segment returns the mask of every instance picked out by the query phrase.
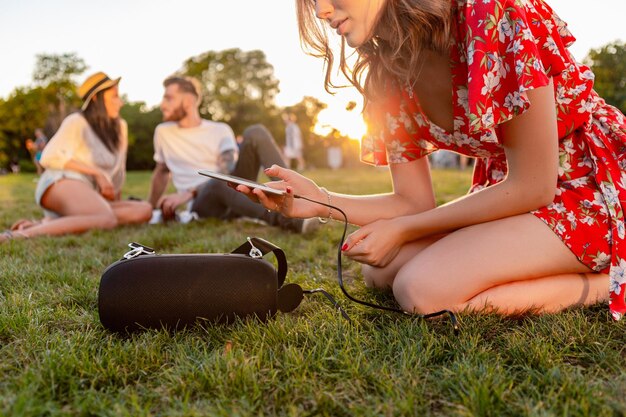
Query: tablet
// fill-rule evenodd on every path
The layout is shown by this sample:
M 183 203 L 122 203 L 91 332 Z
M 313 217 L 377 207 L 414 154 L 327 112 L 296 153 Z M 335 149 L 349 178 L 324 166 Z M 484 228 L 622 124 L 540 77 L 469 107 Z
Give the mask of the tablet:
M 284 190 L 275 189 L 259 183 L 245 179 L 230 175 L 207 170 L 199 170 L 198 173 L 205 176 L 215 179 L 228 182 L 228 183 L 239 184 L 246 186 L 250 188 L 256 188 L 261 190 L 267 193 L 277 195 L 284 195 L 286 194 Z

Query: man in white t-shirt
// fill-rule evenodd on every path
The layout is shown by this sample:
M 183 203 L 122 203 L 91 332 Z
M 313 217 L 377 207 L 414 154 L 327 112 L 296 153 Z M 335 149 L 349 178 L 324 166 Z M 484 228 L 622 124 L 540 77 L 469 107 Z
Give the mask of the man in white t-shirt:
M 270 133 L 261 125 L 250 126 L 243 133 L 243 140 L 239 148 L 232 129 L 226 124 L 201 119 L 198 109 L 200 102 L 200 84 L 194 78 L 173 76 L 164 81 L 165 92 L 161 104 L 164 122 L 156 127 L 154 137 L 154 158 L 156 165 L 153 171 L 149 201 L 156 210 L 160 210 L 164 220 L 174 219 L 177 208 L 186 204 L 192 213 L 201 217 L 215 217 L 225 219 L 240 217 L 249 217 L 296 232 L 308 232 L 314 228 L 314 222 L 300 219 L 290 219 L 274 212 L 269 212 L 240 193 L 232 189 L 222 181 L 210 180 L 198 174 L 198 170 L 203 169 L 221 172 L 256 181 L 260 167 L 268 167 L 274 164 L 285 167 L 284 162 Z M 177 193 L 163 195 L 171 178 Z

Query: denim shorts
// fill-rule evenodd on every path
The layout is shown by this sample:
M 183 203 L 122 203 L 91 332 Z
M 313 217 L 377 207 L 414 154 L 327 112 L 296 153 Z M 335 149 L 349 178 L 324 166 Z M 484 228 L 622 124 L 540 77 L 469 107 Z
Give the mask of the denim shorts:
M 58 213 L 48 210 L 41 205 L 41 200 L 46 191 L 54 184 L 63 179 L 71 179 L 83 181 L 96 189 L 96 185 L 93 177 L 82 174 L 75 171 L 67 170 L 60 170 L 46 169 L 39 179 L 35 193 L 35 198 L 36 202 L 43 210 L 46 217 L 54 218 L 59 217 Z

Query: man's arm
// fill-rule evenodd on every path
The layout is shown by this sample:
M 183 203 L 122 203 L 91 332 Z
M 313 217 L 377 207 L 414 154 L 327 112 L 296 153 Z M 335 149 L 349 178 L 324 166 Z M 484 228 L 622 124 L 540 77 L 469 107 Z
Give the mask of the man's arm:
M 219 155 L 218 162 L 218 168 L 220 173 L 229 174 L 233 171 L 236 165 L 236 155 L 235 150 L 231 149 L 223 152 Z
M 157 204 L 160 198 L 164 193 L 169 181 L 170 172 L 166 164 L 157 162 L 157 163 L 152 175 L 150 192 L 149 197 L 149 201 L 153 208 L 157 208 Z
M 153 172 L 149 201 L 153 208 L 157 209 L 161 209 L 164 221 L 174 218 L 176 210 L 179 206 L 188 202 L 195 197 L 196 190 L 194 189 L 189 190 L 163 196 L 165 190 L 169 182 L 170 172 L 166 165 L 162 163 L 158 163 Z

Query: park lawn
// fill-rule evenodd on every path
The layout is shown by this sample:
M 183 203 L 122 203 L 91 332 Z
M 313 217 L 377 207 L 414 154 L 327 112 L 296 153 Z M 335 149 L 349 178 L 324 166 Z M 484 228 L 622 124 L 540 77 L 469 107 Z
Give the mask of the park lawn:
M 0 415 L 15 416 L 207 416 L 282 415 L 453 416 L 617 416 L 626 414 L 626 323 L 610 321 L 606 306 L 575 308 L 559 314 L 509 319 L 492 315 L 460 314 L 461 333 L 455 336 L 447 319 L 424 321 L 372 310 L 349 303 L 336 285 L 335 253 L 342 225 L 330 223 L 308 238 L 255 224 L 209 220 L 190 224 L 126 227 L 111 231 L 93 231 L 83 235 L 10 242 L 0 246 Z M 252 320 L 229 326 L 208 326 L 180 332 L 148 331 L 124 337 L 109 333 L 98 323 L 97 292 L 101 272 L 125 252 L 128 241 L 142 242 L 162 253 L 227 252 L 242 243 L 247 235 L 263 237 L 286 249 L 290 270 L 287 280 L 308 288 L 323 287 L 336 297 L 352 317 L 352 325 L 339 316 L 322 296 L 309 296 L 293 313 L 281 314 L 264 325 Z M 321 170 L 308 173 L 321 185 L 340 192 L 373 193 L 391 190 L 387 170 L 364 168 L 333 172 Z M 39 215 L 33 201 L 34 175 L 24 174 L 0 177 L 0 223 L 5 227 L 20 217 Z M 469 182 L 470 172 L 434 171 L 434 180 L 439 204 L 464 193 Z M 355 264 L 344 260 L 345 280 L 356 296 L 392 305 L 392 297 L 365 290 Z M 130 173 L 124 195 L 146 197 L 150 173 Z

